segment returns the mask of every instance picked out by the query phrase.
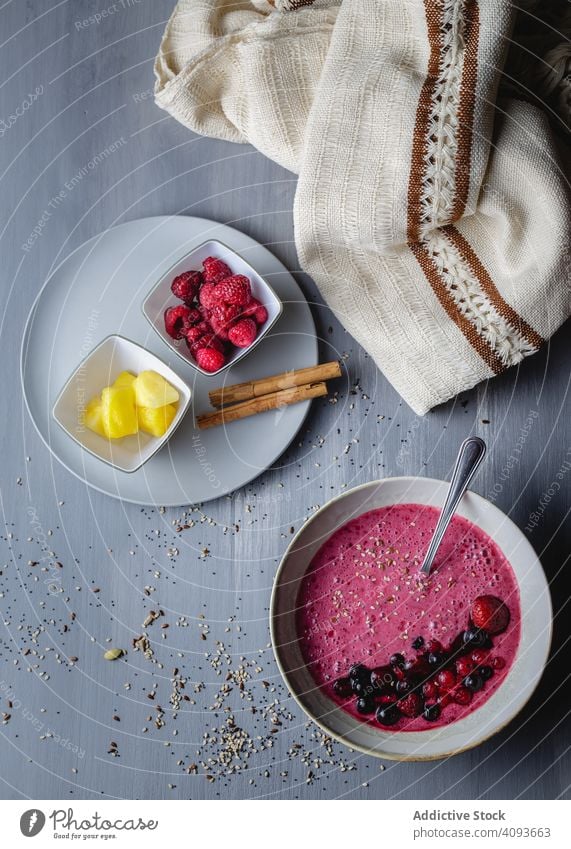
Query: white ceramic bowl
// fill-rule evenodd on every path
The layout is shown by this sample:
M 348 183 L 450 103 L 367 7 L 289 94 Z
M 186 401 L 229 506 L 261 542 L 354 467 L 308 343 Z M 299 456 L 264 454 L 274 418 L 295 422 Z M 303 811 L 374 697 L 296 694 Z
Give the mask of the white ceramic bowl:
M 494 539 L 511 564 L 519 586 L 522 618 L 520 643 L 516 657 L 503 683 L 484 704 L 467 717 L 449 725 L 420 732 L 390 732 L 366 722 L 360 722 L 344 711 L 318 688 L 303 661 L 297 637 L 295 620 L 296 602 L 299 585 L 315 553 L 332 533 L 349 520 L 369 510 L 400 503 L 418 503 L 442 507 L 448 486 L 445 482 L 421 478 L 390 478 L 360 486 L 331 501 L 313 515 L 293 539 L 283 558 L 275 578 L 270 611 L 272 642 L 280 670 L 290 691 L 303 710 L 329 734 L 354 749 L 380 757 L 397 760 L 429 760 L 441 758 L 466 750 L 483 742 L 510 722 L 527 702 L 541 677 L 550 648 L 552 625 L 552 606 L 546 578 L 538 558 L 523 534 L 506 515 L 484 498 L 468 491 L 457 512 L 477 525 Z
M 143 313 L 154 329 L 167 345 L 200 373 L 210 377 L 219 374 L 249 354 L 268 333 L 283 311 L 282 303 L 266 280 L 236 252 L 217 240 L 209 240 L 195 248 L 179 260 L 162 276 L 149 293 L 142 305 Z M 196 362 L 191 355 L 185 340 L 173 340 L 166 331 L 164 323 L 164 312 L 168 307 L 182 304 L 171 292 L 171 285 L 174 278 L 185 271 L 201 269 L 203 260 L 210 256 L 214 256 L 226 262 L 233 274 L 241 274 L 247 276 L 251 282 L 252 293 L 267 309 L 268 319 L 260 329 L 254 342 L 247 348 L 232 348 L 226 364 L 215 373 L 204 371 Z
M 160 359 L 134 342 L 117 335 L 110 335 L 89 353 L 67 381 L 53 407 L 53 416 L 66 433 L 87 451 L 120 471 L 133 473 L 152 457 L 167 442 L 182 420 L 190 404 L 191 392 L 186 383 Z M 81 415 L 88 401 L 113 382 L 122 371 L 129 371 L 136 374 L 145 370 L 155 370 L 178 390 L 180 396 L 176 415 L 166 433 L 160 438 L 142 432 L 117 440 L 108 440 L 85 427 L 81 420 Z

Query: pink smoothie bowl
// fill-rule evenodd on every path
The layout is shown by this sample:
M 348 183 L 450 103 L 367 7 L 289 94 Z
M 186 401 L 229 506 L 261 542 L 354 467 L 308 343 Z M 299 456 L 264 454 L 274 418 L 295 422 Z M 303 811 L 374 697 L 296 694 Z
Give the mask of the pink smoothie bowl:
M 292 540 L 282 559 L 275 578 L 270 607 L 270 623 L 272 642 L 279 669 L 292 696 L 307 715 L 328 734 L 352 749 L 380 758 L 405 761 L 437 760 L 465 751 L 484 742 L 506 726 L 527 703 L 540 680 L 549 654 L 552 632 L 552 605 L 545 573 L 532 547 L 517 526 L 498 508 L 477 494 L 467 491 L 456 511 L 492 538 L 510 564 L 518 585 L 521 616 L 520 640 L 514 659 L 502 683 L 483 704 L 457 721 L 420 731 L 393 731 L 351 715 L 330 698 L 316 683 L 304 660 L 297 631 L 298 593 L 303 578 L 316 554 L 327 539 L 349 521 L 371 510 L 398 504 L 416 504 L 442 507 L 449 485 L 445 482 L 423 478 L 399 477 L 372 482 L 352 489 L 333 499 L 314 514 Z

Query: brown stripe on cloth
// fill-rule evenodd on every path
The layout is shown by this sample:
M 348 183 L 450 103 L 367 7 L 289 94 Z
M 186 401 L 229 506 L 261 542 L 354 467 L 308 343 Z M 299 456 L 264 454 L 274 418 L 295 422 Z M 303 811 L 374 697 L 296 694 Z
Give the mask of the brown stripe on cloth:
M 441 50 L 441 36 L 443 5 L 442 0 L 424 0 L 425 12 L 430 50 L 426 76 L 422 86 L 417 107 L 412 146 L 411 166 L 408 191 L 407 234 L 409 243 L 419 238 L 421 218 L 421 199 L 429 140 L 427 134 L 429 117 L 438 79 Z
M 478 332 L 475 326 L 461 313 L 446 286 L 425 245 L 421 243 L 412 243 L 408 246 L 414 255 L 440 303 L 449 317 L 459 328 L 475 350 L 494 373 L 499 375 L 506 367 L 491 346 Z
M 463 18 L 463 25 L 464 55 L 458 109 L 457 152 L 455 174 L 455 193 L 451 221 L 458 221 L 464 214 L 469 188 L 476 84 L 478 65 L 478 54 L 480 23 L 478 0 L 466 0 Z
M 504 299 L 500 293 L 490 275 L 469 243 L 453 225 L 442 227 L 441 231 L 455 247 L 478 281 L 482 290 L 502 318 L 532 346 L 537 349 L 543 344 L 544 340 Z

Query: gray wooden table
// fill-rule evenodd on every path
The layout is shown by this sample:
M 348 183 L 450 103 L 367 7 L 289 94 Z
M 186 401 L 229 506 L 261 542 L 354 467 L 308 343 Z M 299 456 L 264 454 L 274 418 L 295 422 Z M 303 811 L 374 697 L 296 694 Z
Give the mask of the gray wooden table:
M 152 61 L 174 0 L 119 0 L 115 4 L 82 0 L 9 0 L 0 6 L 0 118 L 2 317 L 2 557 L 0 561 L 0 714 L 10 715 L 0 726 L 0 794 L 6 798 L 520 798 L 570 797 L 568 575 L 571 445 L 567 324 L 541 353 L 503 376 L 420 419 L 409 410 L 323 304 L 313 282 L 299 272 L 292 235 L 292 205 L 296 179 L 252 149 L 193 136 L 154 106 Z M 295 274 L 312 304 L 324 360 L 345 352 L 348 378 L 339 388 L 340 404 L 316 402 L 302 431 L 280 462 L 244 490 L 205 506 L 165 511 L 122 505 L 86 488 L 54 461 L 38 437 L 23 406 L 19 377 L 19 345 L 30 305 L 52 266 L 81 242 L 117 222 L 164 213 L 194 214 L 232 224 L 267 245 Z M 459 441 L 470 432 L 484 436 L 491 454 L 474 488 L 492 499 L 522 527 L 543 558 L 557 609 L 554 652 L 540 690 L 517 719 L 495 739 L 464 755 L 428 765 L 384 763 L 329 744 L 286 695 L 269 647 L 267 614 L 272 576 L 291 533 L 316 506 L 349 485 L 388 475 L 449 475 Z M 31 248 L 23 248 L 48 203 L 78 174 L 82 176 L 47 218 Z M 151 608 L 165 613 L 148 627 L 149 652 L 133 651 L 132 642 Z M 102 652 L 116 646 L 129 649 L 125 659 L 104 662 Z M 125 140 L 94 168 L 85 168 L 92 159 L 119 139 Z M 109 11 L 99 23 L 82 23 L 95 12 Z M 328 460 L 328 473 L 317 475 L 320 457 Z M 342 449 L 359 432 L 349 454 Z

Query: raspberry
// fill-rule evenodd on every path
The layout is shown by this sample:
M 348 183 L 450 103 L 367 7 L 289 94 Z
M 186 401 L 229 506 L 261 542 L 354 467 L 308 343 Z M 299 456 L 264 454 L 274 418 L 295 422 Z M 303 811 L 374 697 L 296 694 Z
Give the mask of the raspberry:
M 243 310 L 243 315 L 254 318 L 254 319 L 258 325 L 264 324 L 268 318 L 268 313 L 266 308 L 259 300 L 252 298 Z
M 489 651 L 484 649 L 478 649 L 473 652 L 471 656 L 472 660 L 476 665 L 480 665 L 485 663 L 489 654 Z
M 187 329 L 185 334 L 186 342 L 193 357 L 195 357 L 196 351 L 198 347 L 202 347 L 200 344 L 201 339 L 207 334 L 211 334 L 211 327 L 205 322 L 200 322 L 200 323 Z
M 197 294 L 202 281 L 202 274 L 197 271 L 187 271 L 174 278 L 171 285 L 171 290 L 176 297 L 190 305 Z
M 224 353 L 224 345 L 221 339 L 217 337 L 214 333 L 208 333 L 201 337 L 197 344 L 200 348 L 207 347 L 217 349 L 220 353 Z
M 433 653 L 442 652 L 443 647 L 440 641 L 436 639 L 430 639 L 426 646 L 426 651 L 429 653 Z
M 221 369 L 225 364 L 226 360 L 224 354 L 212 347 L 200 348 L 196 353 L 196 360 L 199 366 L 205 371 L 209 373 L 213 373 Z
M 232 275 L 232 271 L 226 263 L 220 259 L 215 257 L 207 257 L 203 262 L 203 274 L 205 282 L 212 284 L 215 284 Z
M 423 708 L 423 703 L 421 698 L 418 694 L 413 692 L 414 693 L 410 693 L 398 702 L 398 707 L 403 715 L 412 718 L 420 715 Z
M 257 327 L 255 321 L 249 318 L 242 319 L 230 327 L 228 334 L 229 340 L 238 347 L 245 348 L 252 344 L 257 334 Z
M 199 293 L 199 301 L 201 306 L 209 310 L 218 302 L 214 295 L 215 285 L 212 283 L 204 283 L 201 287 Z
M 472 659 L 468 657 L 462 657 L 457 660 L 455 665 L 458 676 L 462 678 L 470 674 L 474 666 Z
M 230 304 L 217 304 L 212 308 L 211 315 L 211 322 L 213 319 L 223 326 L 228 324 L 238 317 L 241 313 L 241 309 L 238 305 Z
M 438 683 L 441 688 L 448 690 L 455 686 L 456 682 L 456 677 L 453 671 L 449 669 L 444 669 L 439 672 L 437 678 Z
M 423 696 L 428 700 L 433 700 L 437 698 L 438 694 L 438 685 L 433 679 L 432 681 L 428 681 L 423 684 L 422 691 Z
M 471 614 L 471 618 L 474 625 L 479 629 L 483 629 L 489 634 L 495 635 L 500 633 L 506 629 L 510 620 L 510 613 L 508 608 L 503 601 L 492 595 L 483 595 L 476 598 L 472 605 Z
M 472 699 L 472 692 L 463 686 L 458 686 L 455 690 L 452 695 L 455 702 L 461 705 L 465 705 L 469 704 Z
M 189 309 L 189 307 L 184 305 L 179 305 L 167 309 L 164 314 L 164 318 L 165 328 L 168 334 L 174 339 L 180 339 L 184 336 L 186 328 L 192 325 L 194 316 L 197 311 Z
M 187 328 L 184 334 L 189 342 L 194 342 L 207 333 L 210 333 L 211 331 L 210 325 L 205 321 L 201 321 L 194 325 Z
M 228 329 L 226 325 L 215 320 L 215 319 L 211 319 L 211 325 L 212 329 L 218 338 L 226 342 L 229 340 L 228 333 Z
M 224 303 L 245 306 L 250 300 L 251 296 L 250 283 L 247 277 L 240 275 L 234 275 L 217 284 L 214 291 L 214 295 L 218 303 Z

